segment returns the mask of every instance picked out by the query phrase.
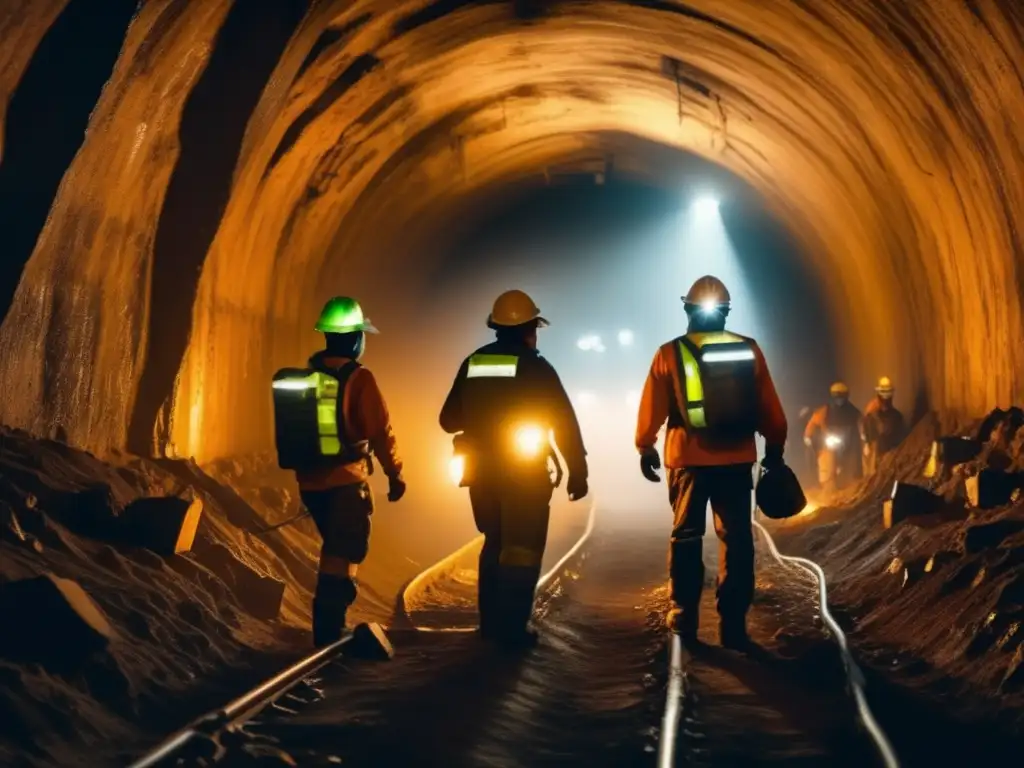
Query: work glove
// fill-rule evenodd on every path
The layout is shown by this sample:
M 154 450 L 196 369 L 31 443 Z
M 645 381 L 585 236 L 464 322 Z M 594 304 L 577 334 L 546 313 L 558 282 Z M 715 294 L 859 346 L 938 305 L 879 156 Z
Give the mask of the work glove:
M 568 496 L 571 501 L 577 501 L 585 497 L 588 493 L 588 483 L 585 477 L 581 478 L 577 476 L 570 475 L 567 485 L 567 492 Z
M 785 448 L 781 445 L 766 445 L 764 458 L 762 460 L 761 465 L 767 472 L 781 467 L 785 464 L 783 458 Z
M 640 465 L 643 476 L 648 480 L 655 483 L 660 482 L 661 478 L 655 471 L 661 468 L 661 462 L 657 449 L 653 447 L 645 448 L 640 457 Z
M 397 502 L 403 497 L 406 491 L 407 487 L 405 482 L 400 475 L 397 476 L 389 477 L 389 488 L 387 496 L 389 502 Z

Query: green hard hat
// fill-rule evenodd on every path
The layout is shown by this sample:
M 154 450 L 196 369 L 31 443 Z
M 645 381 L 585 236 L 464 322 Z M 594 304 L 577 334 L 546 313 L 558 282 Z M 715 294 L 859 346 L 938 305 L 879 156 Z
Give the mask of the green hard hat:
M 329 333 L 349 333 L 359 331 L 378 333 L 377 329 L 365 318 L 358 302 L 354 298 L 338 296 L 331 299 L 325 304 L 315 328 L 318 332 Z

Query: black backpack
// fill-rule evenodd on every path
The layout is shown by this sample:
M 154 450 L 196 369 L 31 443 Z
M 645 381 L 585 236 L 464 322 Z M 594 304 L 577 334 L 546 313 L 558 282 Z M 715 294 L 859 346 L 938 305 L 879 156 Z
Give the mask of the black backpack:
M 279 466 L 284 469 L 307 470 L 347 464 L 362 460 L 368 461 L 371 454 L 368 441 L 350 442 L 346 436 L 343 408 L 344 393 L 351 375 L 360 367 L 359 362 L 351 361 L 336 371 L 318 368 L 284 368 L 274 374 L 272 384 L 275 424 L 275 437 Z

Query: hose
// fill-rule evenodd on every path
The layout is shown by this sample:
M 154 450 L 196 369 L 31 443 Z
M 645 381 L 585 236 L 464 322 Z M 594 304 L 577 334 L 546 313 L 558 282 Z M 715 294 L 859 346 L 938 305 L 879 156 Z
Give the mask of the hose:
M 284 527 L 295 523 L 311 514 L 308 509 L 298 514 L 281 522 L 265 528 L 249 532 L 251 535 L 258 536 L 263 536 Z
M 834 637 L 839 648 L 856 705 L 859 717 L 872 740 L 886 768 L 899 768 L 899 761 L 887 737 L 871 712 L 864 690 L 865 679 L 862 672 L 852 657 L 845 634 L 829 610 L 827 594 L 826 578 L 823 569 L 815 562 L 809 559 L 781 554 L 767 529 L 755 520 L 752 524 L 764 538 L 772 555 L 781 565 L 796 567 L 813 577 L 818 585 L 819 610 L 822 620 Z

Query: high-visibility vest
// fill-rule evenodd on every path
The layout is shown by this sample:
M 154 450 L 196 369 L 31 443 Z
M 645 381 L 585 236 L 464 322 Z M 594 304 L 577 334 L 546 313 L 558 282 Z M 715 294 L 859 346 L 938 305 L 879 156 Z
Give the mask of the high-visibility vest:
M 556 471 L 560 469 L 551 441 L 549 418 L 538 399 L 523 388 L 528 384 L 514 381 L 521 372 L 520 357 L 514 354 L 482 353 L 477 352 L 468 358 L 463 393 L 463 405 L 467 419 L 467 432 L 456 437 L 455 454 L 462 457 L 463 474 L 462 485 L 472 485 L 477 478 L 477 471 L 483 462 L 499 462 L 504 476 L 524 471 L 539 477 L 545 474 L 549 459 L 554 459 Z
M 344 392 L 350 377 L 359 367 L 358 363 L 349 362 L 334 375 L 325 371 L 311 368 L 284 368 L 275 373 L 272 383 L 275 420 L 275 435 L 279 467 L 287 469 L 313 469 L 324 466 L 340 465 L 368 459 L 371 454 L 368 441 L 351 442 L 347 439 L 342 408 Z
M 757 415 L 756 357 L 752 344 L 747 340 L 733 333 L 719 332 L 687 334 L 675 340 L 673 346 L 676 358 L 675 395 L 672 411 L 679 426 L 720 438 L 740 438 L 752 435 L 757 427 Z

